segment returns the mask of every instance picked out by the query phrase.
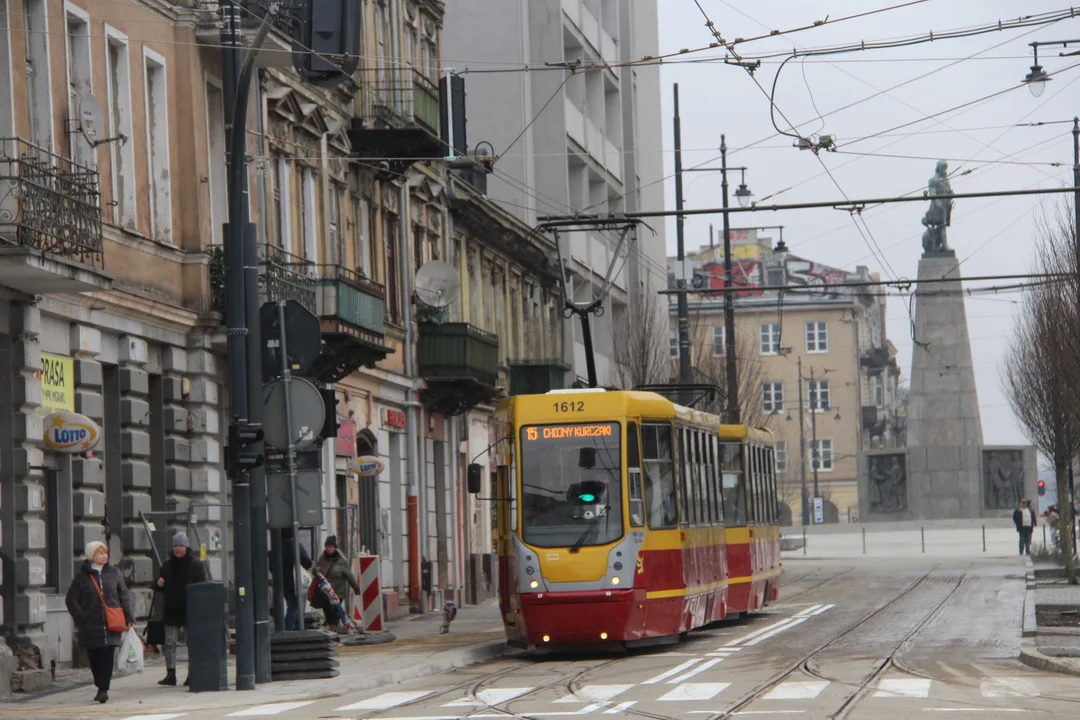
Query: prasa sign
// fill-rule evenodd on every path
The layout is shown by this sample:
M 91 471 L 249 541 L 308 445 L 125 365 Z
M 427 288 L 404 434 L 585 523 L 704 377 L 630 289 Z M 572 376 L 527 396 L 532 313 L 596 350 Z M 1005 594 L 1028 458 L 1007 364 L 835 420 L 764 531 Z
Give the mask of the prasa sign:
M 44 445 L 51 451 L 66 453 L 82 453 L 93 449 L 99 442 L 101 435 L 101 430 L 91 419 L 83 415 L 67 411 L 62 411 L 51 414 L 45 418 L 45 430 L 43 438 Z

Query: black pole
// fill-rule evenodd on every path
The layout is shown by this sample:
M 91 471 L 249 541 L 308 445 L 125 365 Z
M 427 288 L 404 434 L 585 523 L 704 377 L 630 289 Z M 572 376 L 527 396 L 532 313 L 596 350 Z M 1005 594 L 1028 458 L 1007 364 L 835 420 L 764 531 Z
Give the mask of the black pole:
M 674 106 L 675 184 L 677 243 L 677 254 L 678 268 L 682 269 L 685 258 L 684 214 L 683 177 L 681 142 L 681 124 L 679 110 L 679 100 L 678 83 L 674 87 Z M 685 384 L 691 383 L 691 364 L 689 330 L 688 299 L 684 292 L 678 296 L 677 308 L 679 359 L 679 382 Z M 689 404 L 689 397 L 684 392 L 681 399 L 682 404 Z
M 1074 239 L 1077 268 L 1077 292 L 1080 293 L 1080 184 L 1080 127 L 1080 118 L 1074 116 L 1074 125 L 1072 133 L 1074 144 L 1073 184 L 1075 189 L 1074 194 Z M 1076 532 L 1073 505 L 1075 497 L 1074 486 L 1073 458 L 1070 458 L 1069 469 L 1068 508 L 1062 514 L 1062 518 L 1066 523 L 1066 529 L 1070 537 L 1069 544 L 1065 549 L 1067 554 L 1066 568 L 1069 582 L 1074 585 L 1077 581 L 1073 558 L 1076 552 Z M 1076 310 L 1080 313 L 1080 301 Z
M 273 606 L 273 612 L 274 626 L 277 631 L 285 631 L 285 615 L 286 611 L 283 582 L 284 575 L 283 548 L 283 537 L 280 529 L 273 529 L 271 533 L 271 559 L 274 597 Z
M 589 388 L 596 388 L 598 384 L 589 316 L 591 310 L 587 309 L 583 310 L 579 309 L 575 311 L 580 315 L 582 330 L 582 339 L 585 351 Z
M 725 339 L 725 369 L 727 392 L 727 410 L 728 422 L 736 425 L 740 423 L 738 392 L 737 363 L 735 350 L 736 342 L 734 297 L 732 292 L 725 292 L 724 297 Z M 729 206 L 726 152 L 727 154 L 726 137 L 721 135 L 722 181 L 724 266 L 725 270 L 725 287 L 732 288 L 732 259 L 728 205 Z
M 224 236 L 226 263 L 226 310 L 230 412 L 232 424 L 246 424 L 248 414 L 244 274 L 244 236 L 246 219 L 244 211 L 245 162 L 246 94 L 240 92 L 238 75 L 242 61 L 240 10 L 233 2 L 222 5 L 223 27 L 221 32 L 224 99 L 229 147 L 229 219 Z M 233 485 L 233 504 L 235 575 L 235 622 L 236 690 L 251 690 L 255 687 L 251 536 L 251 498 L 248 474 L 230 466 L 229 471 Z
M 815 506 L 819 495 L 819 477 L 820 455 L 817 438 L 816 429 L 816 415 L 821 406 L 820 397 L 820 391 L 815 385 L 815 377 L 814 368 L 811 366 L 810 377 L 810 391 L 814 393 L 810 409 L 812 437 L 811 445 L 812 449 L 811 453 L 811 457 L 813 477 L 813 491 Z
M 802 522 L 804 527 L 810 524 L 809 496 L 807 483 L 805 429 L 804 414 L 803 391 L 801 369 L 801 355 L 797 360 L 797 379 L 799 410 L 800 473 L 802 493 Z

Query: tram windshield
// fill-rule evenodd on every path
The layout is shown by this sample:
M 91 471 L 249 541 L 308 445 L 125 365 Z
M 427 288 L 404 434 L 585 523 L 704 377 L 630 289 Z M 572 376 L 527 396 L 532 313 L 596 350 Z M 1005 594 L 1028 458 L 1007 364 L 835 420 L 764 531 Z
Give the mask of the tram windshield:
M 584 545 L 604 545 L 623 537 L 621 442 L 620 424 L 612 422 L 529 426 L 522 428 L 520 448 L 521 501 L 523 518 L 522 536 L 525 542 L 535 546 L 548 548 L 561 547 L 579 548 Z

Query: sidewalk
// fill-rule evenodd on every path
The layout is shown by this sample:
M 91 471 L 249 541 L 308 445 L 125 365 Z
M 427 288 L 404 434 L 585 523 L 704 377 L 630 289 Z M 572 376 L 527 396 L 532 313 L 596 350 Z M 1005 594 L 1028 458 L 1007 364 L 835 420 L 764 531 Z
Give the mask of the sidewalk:
M 1062 576 L 1062 567 L 1046 562 L 1033 563 L 1029 561 L 1023 625 L 1023 642 L 1019 659 L 1028 666 L 1051 672 L 1080 675 L 1080 585 L 1069 585 Z
M 257 685 L 252 692 L 237 692 L 232 689 L 220 692 L 192 693 L 183 688 L 161 688 L 155 683 L 163 677 L 163 664 L 148 665 L 141 674 L 113 679 L 109 703 L 103 707 L 117 713 L 150 714 L 164 710 L 176 712 L 326 698 L 397 683 L 492 659 L 505 653 L 506 643 L 497 602 L 490 601 L 481 605 L 461 607 L 448 635 L 438 634 L 443 617 L 439 612 L 387 623 L 387 629 L 397 638 L 393 642 L 377 645 L 337 646 L 340 676 L 330 679 L 284 681 Z M 76 671 L 57 688 L 37 695 L 4 697 L 0 703 L 0 718 L 49 717 L 44 711 L 55 711 L 58 717 L 71 717 L 75 709 L 86 709 L 93 694 L 89 671 Z M 235 680 L 235 665 L 230 655 L 228 679 L 231 688 Z M 184 676 L 182 663 L 178 675 Z

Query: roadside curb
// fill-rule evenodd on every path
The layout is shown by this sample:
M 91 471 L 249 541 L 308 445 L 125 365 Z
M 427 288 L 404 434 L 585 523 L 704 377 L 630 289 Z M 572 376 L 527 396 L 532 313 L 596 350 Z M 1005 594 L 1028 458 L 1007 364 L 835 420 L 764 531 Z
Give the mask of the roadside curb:
M 1022 638 L 1028 638 L 1034 637 L 1038 634 L 1035 596 L 1035 586 L 1029 583 L 1025 592 L 1022 626 Z
M 1019 657 L 1020 662 L 1033 668 L 1045 671 L 1080 676 L 1080 664 L 1073 660 L 1048 656 L 1038 651 L 1035 646 L 1034 642 L 1026 641 L 1022 645 Z

